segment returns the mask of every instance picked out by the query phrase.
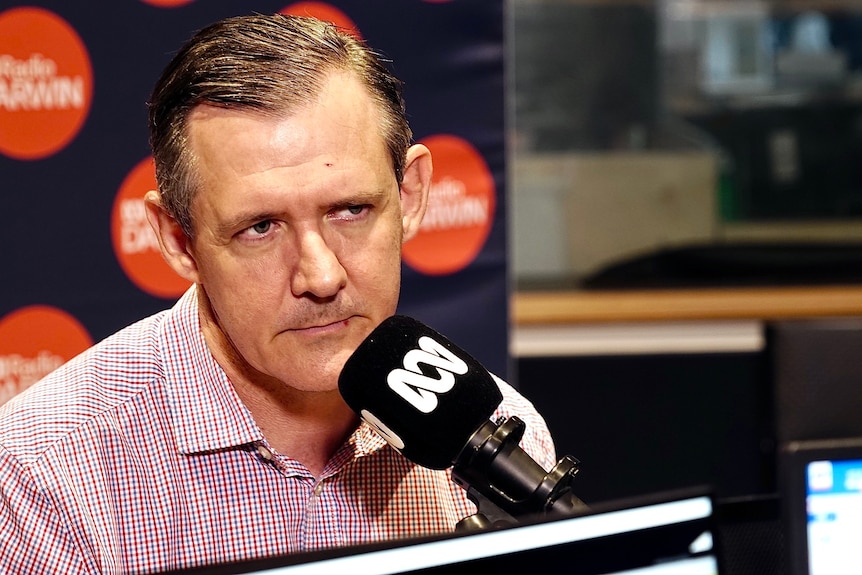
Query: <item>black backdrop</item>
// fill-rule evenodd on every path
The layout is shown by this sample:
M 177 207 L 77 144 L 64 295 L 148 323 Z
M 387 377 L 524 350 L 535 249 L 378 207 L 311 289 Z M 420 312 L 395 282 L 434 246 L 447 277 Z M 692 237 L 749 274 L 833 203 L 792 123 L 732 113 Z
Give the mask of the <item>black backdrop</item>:
M 23 3 L 0 2 L 0 20 L 6 10 L 27 6 L 43 8 L 67 22 L 83 40 L 92 63 L 93 93 L 85 124 L 67 146 L 42 158 L 21 159 L 0 153 L 0 344 L 0 387 L 24 386 L 26 377 L 14 365 L 25 365 L 29 355 L 46 352 L 34 340 L 46 335 L 34 329 L 2 334 L 4 318 L 29 306 L 46 305 L 72 315 L 95 342 L 133 321 L 171 305 L 175 298 L 150 295 L 135 285 L 121 268 L 111 242 L 111 214 L 120 185 L 135 166 L 148 157 L 145 102 L 165 63 L 194 30 L 221 17 L 252 12 L 278 12 L 294 4 L 289 1 L 199 0 L 169 8 L 137 0 L 115 0 L 95 4 L 83 1 L 51 0 Z M 483 0 L 341 0 L 327 3 L 349 17 L 369 44 L 389 58 L 396 74 L 404 81 L 409 118 L 417 140 L 436 135 L 452 135 L 469 142 L 484 160 L 493 178 L 496 201 L 482 248 L 466 267 L 444 273 L 424 273 L 405 265 L 401 311 L 440 330 L 498 374 L 508 376 L 507 346 L 508 328 L 505 204 L 503 1 Z M 0 107 L 0 133 L 11 112 Z M 0 58 L 4 58 L 3 40 L 0 36 Z

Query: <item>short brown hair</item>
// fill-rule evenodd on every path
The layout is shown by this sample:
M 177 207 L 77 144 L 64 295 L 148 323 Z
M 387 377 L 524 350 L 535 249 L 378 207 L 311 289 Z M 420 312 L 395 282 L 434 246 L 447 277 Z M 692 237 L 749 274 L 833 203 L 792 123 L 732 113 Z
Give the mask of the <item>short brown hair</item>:
M 191 205 L 196 189 L 194 161 L 187 146 L 187 122 L 192 109 L 203 104 L 275 114 L 285 114 L 311 100 L 319 91 L 328 73 L 338 70 L 354 73 L 366 87 L 382 113 L 382 134 L 391 156 L 397 181 L 401 182 L 407 149 L 413 139 L 406 118 L 401 82 L 391 74 L 377 54 L 353 34 L 317 19 L 278 14 L 231 17 L 199 30 L 180 50 L 168 65 L 156 85 L 149 103 L 150 142 L 156 166 L 156 175 L 163 205 L 190 238 L 193 234 Z

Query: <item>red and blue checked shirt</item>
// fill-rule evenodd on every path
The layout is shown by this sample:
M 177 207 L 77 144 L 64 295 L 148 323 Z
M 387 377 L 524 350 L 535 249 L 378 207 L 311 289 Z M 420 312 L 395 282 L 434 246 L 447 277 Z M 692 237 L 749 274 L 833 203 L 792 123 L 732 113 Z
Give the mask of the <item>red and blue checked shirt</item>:
M 363 423 L 333 455 L 319 479 L 297 462 L 274 452 L 205 345 L 198 323 L 196 293 L 193 288 L 171 309 L 136 323 L 101 342 L 0 408 L 0 573 L 146 573 L 451 531 L 460 519 L 476 511 L 463 490 L 452 482 L 448 471 L 427 470 L 406 460 Z M 504 398 L 495 416 L 519 415 L 528 427 L 521 445 L 547 470 L 555 463 L 554 448 L 545 423 L 528 401 L 501 382 Z

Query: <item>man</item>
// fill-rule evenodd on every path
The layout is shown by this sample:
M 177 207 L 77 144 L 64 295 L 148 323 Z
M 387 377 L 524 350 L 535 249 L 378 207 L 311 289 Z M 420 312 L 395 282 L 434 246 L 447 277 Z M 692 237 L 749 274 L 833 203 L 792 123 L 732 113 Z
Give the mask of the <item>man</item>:
M 119 331 L 1 408 L 0 419 L 0 571 L 44 573 L 129 573 L 168 570 L 447 531 L 475 509 L 446 472 L 416 467 L 392 449 L 344 404 L 336 384 L 345 361 L 373 328 L 395 311 L 399 293 L 401 244 L 416 234 L 427 203 L 433 165 L 427 148 L 411 144 L 399 84 L 363 44 L 319 21 L 278 15 L 232 18 L 203 29 L 178 53 L 156 85 L 150 105 L 150 128 L 159 189 L 146 195 L 147 213 L 168 264 L 194 285 L 173 308 Z M 517 414 L 528 424 L 523 446 L 546 469 L 554 464 L 553 446 L 543 420 L 526 400 L 501 382 L 504 398 L 497 415 Z

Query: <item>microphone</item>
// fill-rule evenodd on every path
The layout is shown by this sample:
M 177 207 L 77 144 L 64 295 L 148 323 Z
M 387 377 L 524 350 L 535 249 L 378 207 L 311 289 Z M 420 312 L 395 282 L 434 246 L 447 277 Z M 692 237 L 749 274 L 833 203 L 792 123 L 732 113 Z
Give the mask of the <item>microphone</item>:
M 569 516 L 586 510 L 586 506 L 569 492 L 571 480 L 578 471 L 578 461 L 567 455 L 548 473 L 518 446 L 526 425 L 516 416 L 496 423 L 489 420 L 502 400 L 502 394 L 492 375 L 475 359 L 433 329 L 410 317 L 396 315 L 384 320 L 359 346 L 347 361 L 339 377 L 339 390 L 346 403 L 406 458 L 423 467 L 442 470 L 451 467 L 453 480 L 464 489 L 478 508 L 477 515 L 463 520 L 459 528 L 470 529 L 513 523 L 524 517 L 545 514 Z

